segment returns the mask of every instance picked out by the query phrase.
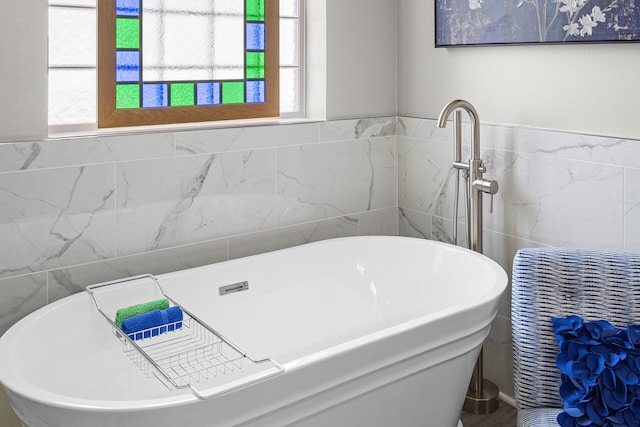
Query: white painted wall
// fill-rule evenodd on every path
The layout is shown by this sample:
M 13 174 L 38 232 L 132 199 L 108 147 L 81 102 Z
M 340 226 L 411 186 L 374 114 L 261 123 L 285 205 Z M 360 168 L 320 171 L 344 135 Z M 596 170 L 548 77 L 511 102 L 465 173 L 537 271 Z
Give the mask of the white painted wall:
M 327 0 L 317 0 L 305 3 L 305 23 L 306 27 L 304 31 L 306 36 L 305 43 L 305 63 L 306 77 L 305 81 L 306 89 L 306 116 L 317 119 L 323 119 L 327 118 L 326 104 L 327 82 L 327 68 L 326 64 L 327 58 Z
M 47 129 L 47 2 L 40 0 L 24 0 L 20 1 L 0 0 L 0 82 L 0 141 L 15 140 L 25 140 L 45 137 Z
M 405 0 L 327 0 L 327 118 L 331 119 L 370 116 L 396 115 L 397 111 L 397 19 L 398 3 Z
M 414 0 L 399 0 L 399 115 L 427 118 L 436 118 L 444 105 L 453 99 L 462 97 L 472 102 L 478 111 L 482 122 L 535 127 L 600 135 L 640 139 L 640 122 L 638 114 L 638 101 L 640 94 L 640 44 L 611 44 L 474 47 L 434 49 L 434 1 Z

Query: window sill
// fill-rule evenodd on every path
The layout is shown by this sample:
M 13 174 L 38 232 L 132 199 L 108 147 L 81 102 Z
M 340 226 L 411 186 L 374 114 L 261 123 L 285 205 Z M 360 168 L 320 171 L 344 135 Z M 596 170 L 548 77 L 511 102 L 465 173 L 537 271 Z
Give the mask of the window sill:
M 327 121 L 323 118 L 295 117 L 277 117 L 279 118 L 247 119 L 222 121 L 173 124 L 99 129 L 95 127 L 82 128 L 75 125 L 66 125 L 50 126 L 48 140 L 109 136 L 119 136 L 174 132 L 249 127 L 301 124 Z

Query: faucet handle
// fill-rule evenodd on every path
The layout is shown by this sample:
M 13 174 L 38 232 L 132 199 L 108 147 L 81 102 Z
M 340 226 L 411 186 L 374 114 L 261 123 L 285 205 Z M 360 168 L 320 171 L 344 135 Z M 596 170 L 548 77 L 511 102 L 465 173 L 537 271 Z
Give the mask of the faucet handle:
M 499 188 L 498 182 L 494 180 L 489 180 L 481 178 L 473 181 L 473 186 L 476 190 L 493 195 L 497 193 Z
M 481 193 L 487 193 L 491 196 L 490 203 L 490 213 L 493 213 L 493 200 L 494 196 L 498 191 L 499 186 L 497 181 L 480 178 L 473 182 L 473 188 Z

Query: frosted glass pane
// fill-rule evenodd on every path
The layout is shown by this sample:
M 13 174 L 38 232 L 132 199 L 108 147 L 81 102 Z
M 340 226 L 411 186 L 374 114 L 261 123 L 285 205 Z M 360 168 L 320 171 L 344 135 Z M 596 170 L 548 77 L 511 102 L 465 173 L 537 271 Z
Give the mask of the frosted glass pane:
M 243 1 L 233 0 L 214 0 L 215 5 L 214 6 L 217 12 L 221 14 L 231 14 L 240 15 L 244 14 L 244 6 Z M 208 1 L 211 2 L 211 0 Z
M 66 66 L 75 65 L 96 67 L 96 11 L 91 9 L 79 9 L 52 7 L 49 11 L 49 66 Z
M 298 19 L 280 19 L 280 64 L 287 66 L 297 66 L 298 64 Z
M 299 69 L 296 67 L 292 68 L 280 68 L 280 112 L 282 113 L 299 112 L 299 100 L 298 96 L 299 86 Z
M 282 16 L 299 17 L 299 7 L 298 9 L 299 0 L 280 0 L 280 15 Z
M 181 81 L 242 79 L 244 75 L 244 44 L 245 29 L 242 2 L 201 0 L 148 0 L 144 2 L 143 17 L 143 81 Z
M 218 41 L 215 47 L 214 70 L 214 79 L 219 80 L 242 79 L 244 76 L 244 59 L 245 55 L 244 46 L 244 35 L 245 29 L 244 20 L 244 16 L 239 18 L 231 17 L 217 17 L 213 29 L 213 39 Z
M 89 6 L 96 7 L 96 0 L 49 0 L 49 5 L 59 5 L 80 6 Z
M 224 3 L 228 8 L 223 12 L 231 12 L 239 14 L 243 14 L 242 2 L 236 0 L 224 2 L 220 2 L 220 0 L 144 0 L 143 8 L 145 12 L 161 13 L 166 15 L 171 14 L 208 14 L 215 10 L 217 13 L 219 8 L 218 3 Z M 228 6 L 235 3 L 235 7 Z
M 92 123 L 96 123 L 96 74 L 95 70 L 59 70 L 51 69 L 49 72 L 49 124 L 54 125 L 69 124 Z

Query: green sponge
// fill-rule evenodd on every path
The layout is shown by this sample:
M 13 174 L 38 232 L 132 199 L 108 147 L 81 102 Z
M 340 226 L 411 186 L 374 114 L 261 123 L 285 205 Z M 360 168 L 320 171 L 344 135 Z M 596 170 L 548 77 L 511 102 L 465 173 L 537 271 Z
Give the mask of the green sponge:
M 157 310 L 163 310 L 169 308 L 169 301 L 166 299 L 161 299 L 139 304 L 117 310 L 115 322 L 117 327 L 121 329 L 122 322 L 123 320 L 142 314 Z

